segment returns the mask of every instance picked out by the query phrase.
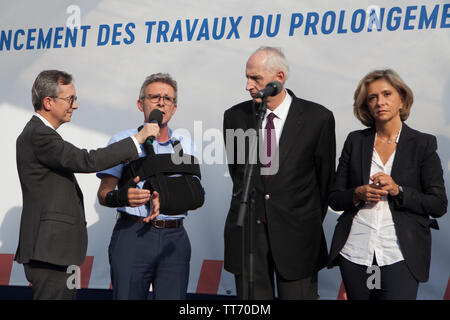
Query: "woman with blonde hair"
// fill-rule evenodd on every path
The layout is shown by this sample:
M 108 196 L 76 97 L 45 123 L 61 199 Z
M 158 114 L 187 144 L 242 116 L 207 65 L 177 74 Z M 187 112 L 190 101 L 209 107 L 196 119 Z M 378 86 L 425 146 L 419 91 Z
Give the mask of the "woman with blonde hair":
M 329 205 L 333 210 L 344 211 L 338 219 L 331 246 L 328 268 L 339 265 L 348 298 L 357 300 L 380 299 L 384 300 L 399 299 L 417 299 L 418 283 L 428 281 L 431 256 L 431 239 L 430 228 L 439 229 L 436 219 L 446 213 L 447 201 L 441 162 L 438 155 L 436 138 L 432 135 L 420 132 L 409 127 L 405 123 L 410 113 L 413 102 L 413 93 L 395 71 L 388 69 L 370 72 L 359 83 L 354 95 L 354 114 L 367 129 L 351 132 L 346 139 L 339 162 L 334 185 L 330 192 Z M 379 281 L 371 282 L 372 272 L 367 273 L 367 267 L 377 266 Z

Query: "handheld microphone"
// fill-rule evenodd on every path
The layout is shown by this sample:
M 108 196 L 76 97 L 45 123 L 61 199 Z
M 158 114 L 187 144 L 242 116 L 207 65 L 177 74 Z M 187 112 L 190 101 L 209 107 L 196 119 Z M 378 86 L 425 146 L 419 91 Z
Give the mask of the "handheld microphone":
M 157 123 L 159 127 L 160 126 L 161 126 L 163 116 L 161 111 L 157 109 L 154 109 L 150 114 L 149 116 L 148 123 Z M 153 155 L 155 154 L 152 143 L 157 138 L 154 136 L 149 136 L 144 144 L 144 147 L 146 151 L 147 155 Z
M 253 99 L 260 98 L 268 97 L 270 96 L 274 96 L 280 93 L 282 89 L 282 84 L 278 81 L 274 81 L 269 83 L 268 83 L 265 88 L 257 92 L 255 96 L 253 96 Z

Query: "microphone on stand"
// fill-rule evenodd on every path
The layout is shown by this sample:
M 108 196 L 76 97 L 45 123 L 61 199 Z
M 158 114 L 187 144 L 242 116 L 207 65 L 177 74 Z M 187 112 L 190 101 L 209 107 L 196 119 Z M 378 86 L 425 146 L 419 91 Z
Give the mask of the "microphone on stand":
M 283 86 L 282 85 L 279 81 L 274 81 L 269 83 L 268 83 L 265 88 L 257 92 L 253 98 L 254 99 L 258 98 L 262 98 L 272 96 L 274 96 L 280 93 L 282 89 Z

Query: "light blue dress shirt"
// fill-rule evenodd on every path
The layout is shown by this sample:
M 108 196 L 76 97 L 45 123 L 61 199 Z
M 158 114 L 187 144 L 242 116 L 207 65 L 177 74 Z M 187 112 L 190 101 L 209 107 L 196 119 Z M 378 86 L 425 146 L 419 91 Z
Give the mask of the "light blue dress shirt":
M 168 129 L 169 140 L 163 143 L 161 143 L 155 139 L 153 146 L 155 154 L 174 153 L 172 143 L 178 140 L 181 144 L 184 154 L 195 155 L 195 146 L 193 142 L 190 138 L 180 135 L 173 136 L 171 128 Z M 149 216 L 149 209 L 147 205 L 136 207 L 121 207 L 116 209 L 118 210 L 133 215 L 144 217 Z M 106 174 L 116 177 L 120 179 L 122 175 L 122 171 L 125 164 L 120 164 L 116 166 L 97 173 L 97 177 L 101 179 Z M 134 135 L 138 132 L 137 128 L 122 131 L 112 136 L 112 137 L 108 143 L 108 145 Z M 187 216 L 187 212 L 179 215 L 165 215 L 162 211 L 156 219 L 164 220 L 179 219 Z M 143 145 L 140 145 L 142 152 L 139 157 L 144 157 L 147 155 Z M 136 187 L 142 189 L 145 181 L 140 181 Z

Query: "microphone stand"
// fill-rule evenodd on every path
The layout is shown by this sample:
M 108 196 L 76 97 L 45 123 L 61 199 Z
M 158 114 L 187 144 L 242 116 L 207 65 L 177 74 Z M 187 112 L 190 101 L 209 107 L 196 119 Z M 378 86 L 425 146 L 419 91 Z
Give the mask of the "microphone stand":
M 242 230 L 241 234 L 242 236 L 242 295 L 244 300 L 254 300 L 254 239 L 253 232 L 255 220 L 255 188 L 251 183 L 257 160 L 259 133 L 267 107 L 266 102 L 266 97 L 262 97 L 262 102 L 256 112 L 257 116 L 256 131 L 256 135 L 254 139 L 250 141 L 249 156 L 245 166 L 244 174 L 243 187 L 241 198 L 241 202 L 238 215 L 237 224 Z

